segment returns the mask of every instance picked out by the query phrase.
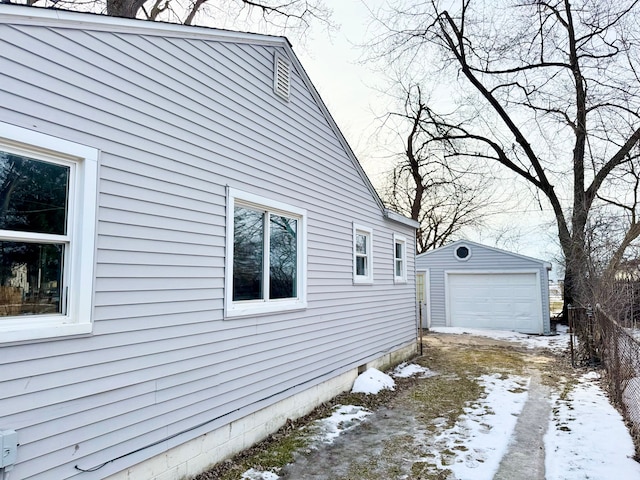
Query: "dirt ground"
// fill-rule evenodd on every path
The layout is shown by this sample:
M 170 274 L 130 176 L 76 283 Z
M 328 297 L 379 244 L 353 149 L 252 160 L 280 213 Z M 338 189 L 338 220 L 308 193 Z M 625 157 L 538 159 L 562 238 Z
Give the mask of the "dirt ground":
M 455 476 L 445 465 L 462 452 L 444 449 L 433 459 L 434 441 L 439 432 L 452 427 L 467 405 L 483 397 L 484 391 L 477 378 L 483 375 L 517 375 L 530 378 L 528 400 L 524 407 L 514 435 L 514 443 L 503 460 L 495 479 L 544 479 L 544 454 L 542 439 L 552 407 L 546 401 L 550 390 L 567 388 L 574 372 L 570 369 L 568 359 L 544 350 L 526 349 L 509 342 L 467 335 L 433 334 L 424 336 L 423 355 L 411 361 L 428 368 L 438 374 L 427 378 L 396 378 L 396 391 L 384 391 L 379 395 L 342 394 L 305 417 L 289 424 L 263 442 L 199 476 L 194 480 L 240 480 L 248 470 L 267 473 L 248 478 L 255 480 L 281 478 L 291 480 L 366 480 L 370 479 L 455 480 Z M 343 434 L 331 444 L 319 444 L 314 440 L 313 421 L 329 416 L 335 405 L 361 405 L 373 412 L 366 421 Z M 482 462 L 487 459 L 470 457 L 470 461 Z

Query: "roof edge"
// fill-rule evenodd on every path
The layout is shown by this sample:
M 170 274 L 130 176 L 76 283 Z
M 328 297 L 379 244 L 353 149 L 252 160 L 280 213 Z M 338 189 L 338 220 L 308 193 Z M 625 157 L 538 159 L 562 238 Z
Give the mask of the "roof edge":
M 151 35 L 256 44 L 281 47 L 285 49 L 328 123 L 380 209 L 383 217 L 417 228 L 412 223 L 413 221 L 387 209 L 346 139 L 328 109 L 286 37 L 233 31 L 199 26 L 187 26 L 179 24 L 115 17 L 93 13 L 11 4 L 0 4 L 0 22 L 18 24 L 43 26 L 53 24 L 70 28 L 83 28 L 100 31 Z
M 287 45 L 287 50 L 303 80 L 309 89 L 309 91 L 321 110 L 345 151 L 378 205 L 384 217 L 387 217 L 387 209 L 379 195 L 342 132 L 338 126 L 330 112 L 303 66 L 300 60 L 295 53 L 291 45 Z
M 107 31 L 117 33 L 143 33 L 147 35 L 214 40 L 231 42 L 281 46 L 290 44 L 286 37 L 244 32 L 240 32 L 203 26 L 190 26 L 174 23 L 144 20 L 109 16 L 90 12 L 80 12 L 62 9 L 0 3 L 0 22 L 5 23 L 29 25 L 48 25 L 55 21 L 55 26 L 64 26 L 75 28 L 87 28 L 92 30 Z
M 419 222 L 407 217 L 385 207 L 384 212 L 385 217 L 391 220 L 405 225 L 411 227 L 415 229 L 419 228 L 420 224 Z
M 494 251 L 500 253 L 507 254 L 519 258 L 527 260 L 536 262 L 542 264 L 546 269 L 551 270 L 553 265 L 550 262 L 532 257 L 513 252 L 495 247 L 493 247 L 464 239 L 460 239 L 451 243 L 435 249 L 424 252 L 416 256 L 417 257 L 427 256 L 433 253 L 443 249 L 452 247 L 459 244 L 467 244 L 472 245 Z

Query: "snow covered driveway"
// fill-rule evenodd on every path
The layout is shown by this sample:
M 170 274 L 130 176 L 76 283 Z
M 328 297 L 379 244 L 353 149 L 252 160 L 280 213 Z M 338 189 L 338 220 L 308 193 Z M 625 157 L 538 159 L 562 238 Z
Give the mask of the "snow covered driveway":
M 295 448 L 286 464 L 269 464 L 264 458 L 270 458 L 267 445 L 257 461 L 246 456 L 232 475 L 208 478 L 260 480 L 292 479 L 345 480 L 373 479 L 454 480 L 509 480 L 640 479 L 640 465 L 633 460 L 633 444 L 620 415 L 609 403 L 598 383 L 598 372 L 572 371 L 559 356 L 567 344 L 567 336 L 533 337 L 507 332 L 467 331 L 444 331 L 426 336 L 425 355 L 387 375 L 375 370 L 367 371 L 359 377 L 354 390 L 360 393 L 342 396 L 329 414 L 294 430 Z M 391 395 L 381 407 L 368 405 L 372 398 L 386 395 Z

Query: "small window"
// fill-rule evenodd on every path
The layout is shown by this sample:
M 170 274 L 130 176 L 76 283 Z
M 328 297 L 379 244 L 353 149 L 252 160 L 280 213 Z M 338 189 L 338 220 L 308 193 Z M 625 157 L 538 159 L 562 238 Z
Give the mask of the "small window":
M 0 122 L 0 341 L 18 341 L 91 332 L 91 305 L 93 278 L 96 191 L 97 187 L 97 150 Z
M 246 193 L 230 190 L 229 195 L 228 227 L 229 237 L 227 243 L 227 273 L 226 312 L 227 316 L 247 315 L 302 308 L 306 306 L 305 286 L 306 244 L 306 214 L 304 210 Z
M 406 240 L 404 237 L 394 234 L 393 238 L 394 248 L 394 283 L 406 283 L 407 279 L 406 254 Z
M 462 261 L 466 261 L 470 258 L 471 254 L 471 252 L 468 246 L 464 245 L 461 245 L 455 248 L 455 256 L 458 260 Z
M 372 245 L 373 233 L 372 229 L 354 224 L 353 229 L 353 279 L 354 283 L 373 283 L 373 264 Z

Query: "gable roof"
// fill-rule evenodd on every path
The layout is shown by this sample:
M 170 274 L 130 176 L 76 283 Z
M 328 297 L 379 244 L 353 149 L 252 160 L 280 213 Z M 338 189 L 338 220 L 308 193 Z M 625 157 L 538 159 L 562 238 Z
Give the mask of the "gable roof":
M 52 25 L 77 29 L 85 28 L 97 31 L 106 31 L 112 33 L 120 33 L 139 34 L 186 39 L 241 43 L 264 46 L 271 46 L 283 49 L 309 91 L 350 160 L 381 211 L 385 218 L 418 229 L 419 223 L 385 207 L 381 199 L 344 136 L 339 128 L 292 48 L 291 44 L 286 37 L 233 31 L 201 26 L 187 26 L 179 24 L 113 17 L 91 13 L 8 4 L 0 4 L 0 23 L 48 26 Z
M 422 258 L 444 250 L 452 250 L 461 245 L 468 245 L 492 251 L 500 254 L 509 256 L 538 263 L 545 267 L 546 269 L 551 270 L 552 264 L 549 262 L 543 260 L 496 248 L 485 245 L 479 243 L 461 239 L 441 247 L 417 255 L 416 258 Z

